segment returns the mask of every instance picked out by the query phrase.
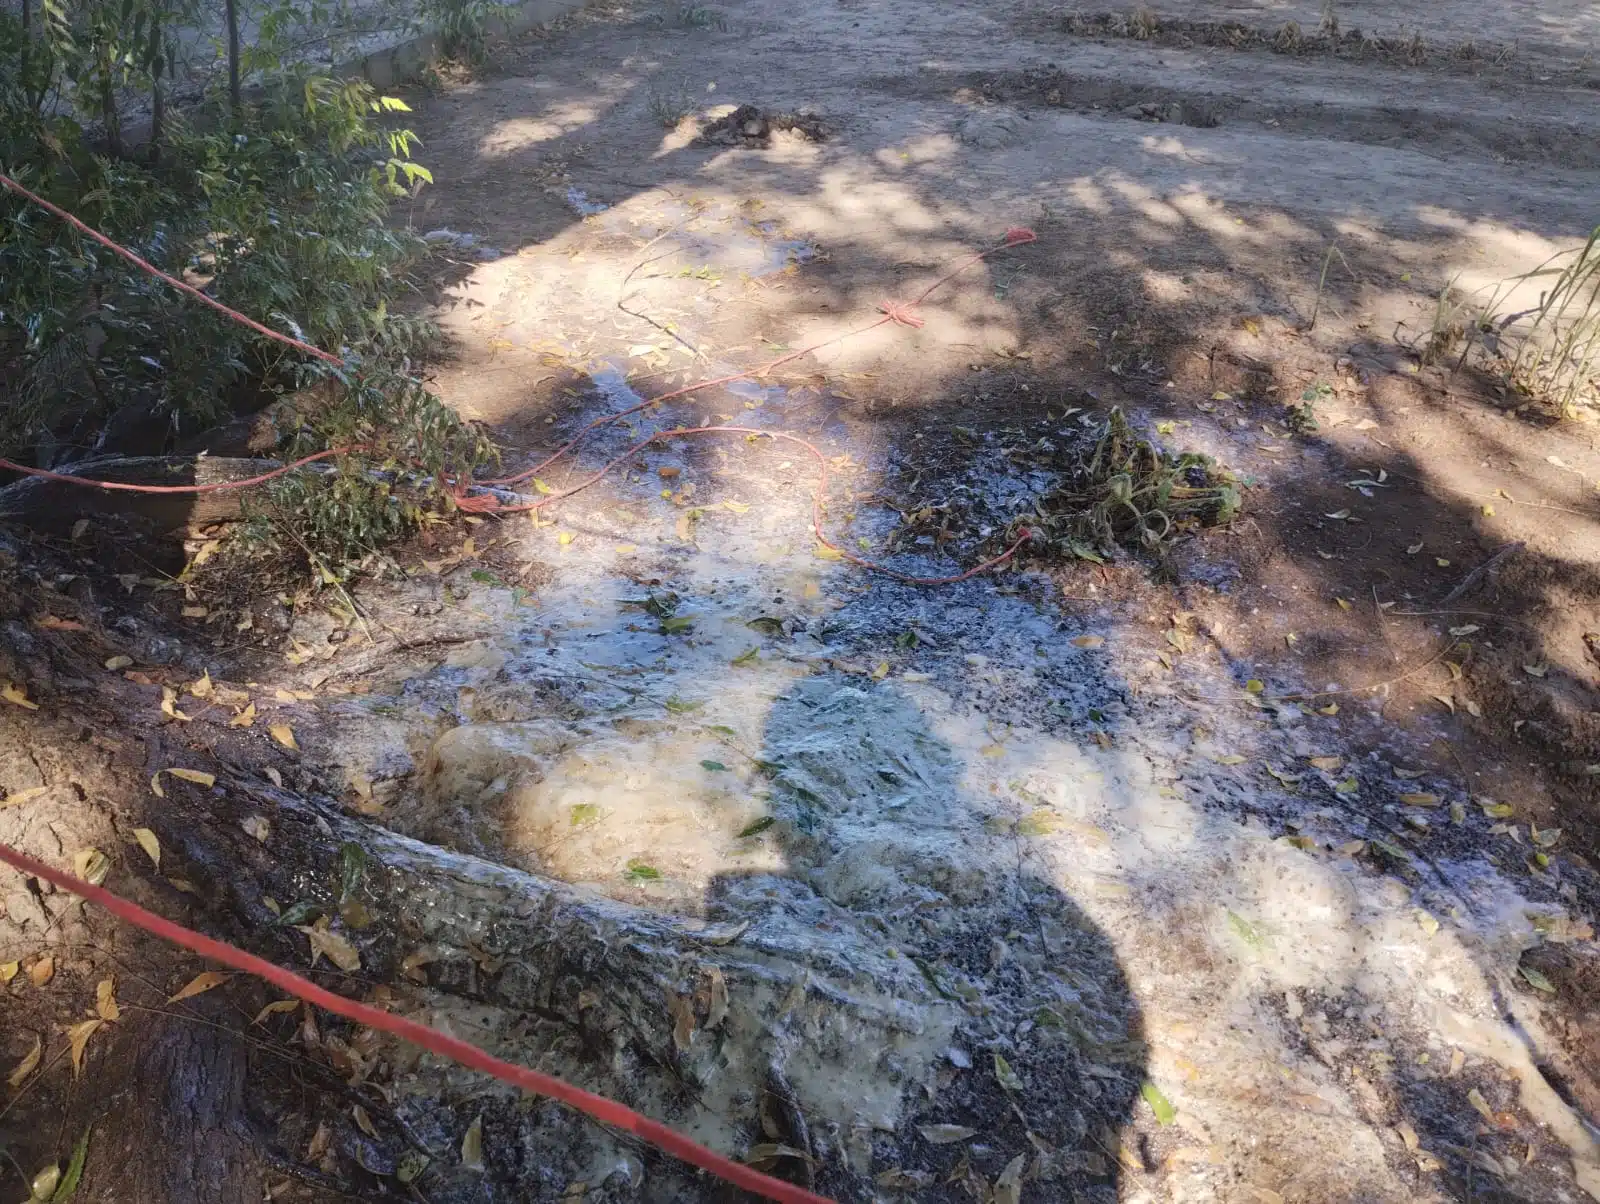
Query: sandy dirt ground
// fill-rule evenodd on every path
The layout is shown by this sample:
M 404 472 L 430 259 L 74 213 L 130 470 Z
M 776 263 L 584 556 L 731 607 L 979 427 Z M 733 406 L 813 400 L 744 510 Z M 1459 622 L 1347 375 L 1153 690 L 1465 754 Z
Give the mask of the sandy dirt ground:
M 521 488 L 560 491 L 665 427 L 727 425 L 801 435 L 830 463 L 829 538 L 914 575 L 950 575 L 995 553 L 1113 406 L 1166 445 L 1214 456 L 1243 486 L 1240 516 L 1158 555 L 1096 563 L 1026 552 L 1008 570 L 947 587 L 910 586 L 851 566 L 817 545 L 810 527 L 815 465 L 803 449 L 744 434 L 679 437 L 648 448 L 536 520 L 476 518 L 426 531 L 405 583 L 363 586 L 360 624 L 269 604 L 199 629 L 183 669 L 233 683 L 298 734 L 296 757 L 365 820 L 513 871 L 541 874 L 805 968 L 786 1004 L 735 984 L 718 1019 L 684 1037 L 712 1066 L 691 1097 L 641 1086 L 632 1103 L 843 1199 L 1294 1202 L 1600 1200 L 1600 948 L 1596 948 L 1600 466 L 1594 426 L 1419 359 L 1446 285 L 1468 292 L 1534 268 L 1600 222 L 1600 6 L 1202 3 L 1156 14 L 1076 14 L 1038 3 L 729 0 L 709 5 L 596 5 L 477 71 L 407 95 L 437 183 L 397 213 L 441 250 L 428 304 L 448 338 L 434 381 L 448 402 L 495 433 L 509 470 L 535 465 L 591 421 L 670 390 L 821 345 L 772 373 L 628 416 Z M 705 1199 L 601 1133 L 573 1133 L 488 1092 L 490 1178 L 434 1183 L 430 1200 L 487 1200 L 519 1150 L 537 1150 L 547 1199 Z M 585 1064 L 521 1016 L 420 990 L 391 1002 L 516 1057 L 585 1077 Z M 877 321 L 1019 226 L 1037 234 L 949 278 L 902 324 Z M 451 1079 L 424 1059 L 385 1084 L 397 1114 Z M 808 1131 L 770 1123 L 755 1101 L 775 1072 Z M 39 784 L 21 753 L 0 764 L 0 796 Z M 0 839 L 39 839 L 22 808 L 0 815 Z

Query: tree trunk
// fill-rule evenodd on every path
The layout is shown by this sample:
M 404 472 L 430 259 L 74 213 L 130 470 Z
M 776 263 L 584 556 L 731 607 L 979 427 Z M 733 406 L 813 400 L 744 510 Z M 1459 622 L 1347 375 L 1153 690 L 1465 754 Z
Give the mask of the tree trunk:
M 699 925 L 657 916 L 556 882 L 414 841 L 348 818 L 334 805 L 239 778 L 225 782 L 226 801 L 174 781 L 147 817 L 163 847 L 162 873 L 186 879 L 214 931 L 287 965 L 306 967 L 309 941 L 267 906 L 329 916 L 360 954 L 359 972 L 327 983 L 345 994 L 370 996 L 379 983 L 391 1007 L 458 1032 L 507 1060 L 537 1067 L 644 1111 L 730 1153 L 774 1137 L 765 1093 L 779 1082 L 792 1115 L 825 1106 L 806 1095 L 820 1084 L 863 1080 L 896 1099 L 913 1099 L 928 1049 L 945 1049 L 955 1022 L 954 1006 L 937 998 L 916 968 L 847 933 L 825 942 L 779 907 L 742 925 Z M 597 1163 L 627 1164 L 634 1188 L 649 1166 L 650 1183 L 640 1198 L 688 1201 L 714 1198 L 696 1173 L 551 1106 L 521 1105 L 490 1082 L 392 1041 L 381 1053 L 413 1099 L 426 1097 L 393 1134 L 379 1116 L 380 1140 L 351 1125 L 348 1104 L 327 1114 L 335 1150 L 347 1150 L 360 1166 L 395 1166 L 409 1142 L 432 1151 L 437 1176 L 429 1198 L 451 1198 L 463 1136 L 475 1117 L 482 1117 L 485 1146 L 489 1177 L 519 1200 L 553 1200 Z M 837 1190 L 857 1179 L 844 1166 L 840 1133 L 797 1122 L 777 1141 L 805 1143 Z M 216 1204 L 214 1195 L 172 1193 L 163 1204 Z M 540 1150 L 537 1168 L 514 1157 L 511 1147 Z M 339 899 L 353 865 L 362 867 L 358 889 Z M 264 818 L 267 841 L 242 818 Z
M 240 41 L 237 8 L 237 0 L 225 0 L 225 17 L 227 37 L 228 89 L 230 113 L 236 121 L 240 115 L 242 107 L 242 93 L 240 69 Z
M 85 1117 L 79 1127 L 91 1127 L 91 1154 L 75 1201 L 81 1204 L 125 1204 L 142 1201 L 207 1201 L 211 1204 L 258 1204 L 262 1197 L 259 1161 L 242 1127 L 248 1062 L 245 1042 L 226 1025 L 161 1017 L 127 1028 L 110 1056 L 95 1066 L 94 1082 L 113 1085 L 111 1090 L 86 1093 Z
M 165 109 L 166 100 L 162 80 L 163 58 L 158 48 L 151 65 L 152 112 L 149 149 L 149 165 L 153 168 L 159 165 L 164 131 Z M 152 43 L 159 48 L 161 44 L 161 26 L 157 18 L 152 35 Z

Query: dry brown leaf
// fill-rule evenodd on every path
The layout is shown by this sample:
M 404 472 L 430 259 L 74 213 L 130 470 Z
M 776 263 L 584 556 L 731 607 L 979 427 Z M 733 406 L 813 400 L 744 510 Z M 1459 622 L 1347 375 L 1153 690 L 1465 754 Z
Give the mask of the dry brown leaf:
M 1498 1125 L 1494 1112 L 1478 1089 L 1474 1087 L 1469 1090 L 1467 1095 L 1468 1101 L 1473 1107 L 1491 1125 Z
M 18 1088 L 38 1066 L 42 1056 L 42 1042 L 38 1035 L 34 1033 L 33 1044 L 30 1050 L 10 1073 L 7 1080 L 9 1087 Z
M 53 956 L 48 954 L 39 958 L 29 966 L 28 973 L 30 981 L 35 987 L 43 987 L 51 981 L 55 972 L 55 964 Z
M 256 709 L 253 701 L 245 706 L 242 710 L 229 719 L 228 726 L 234 728 L 246 728 L 252 726 L 256 715 Z
M 241 827 L 249 835 L 261 843 L 267 843 L 271 835 L 270 823 L 263 817 L 259 815 L 251 815 L 241 821 Z
M 1441 802 L 1440 796 L 1430 792 L 1401 793 L 1398 797 L 1401 802 L 1409 806 L 1424 807 L 1430 808 L 1439 806 Z
M 1448 1076 L 1453 1077 L 1459 1073 L 1464 1066 L 1466 1060 L 1464 1052 L 1458 1048 L 1452 1050 Z
M 182 989 L 167 1000 L 169 1004 L 184 1000 L 212 990 L 228 980 L 232 974 L 216 971 L 206 971 L 201 973 L 187 983 Z
M 142 827 L 134 829 L 132 834 L 139 845 L 151 859 L 155 868 L 159 870 L 161 857 L 161 848 L 159 839 L 151 829 Z
M 1343 758 L 1336 756 L 1316 756 L 1307 759 L 1314 768 L 1328 772 L 1336 771 L 1343 766 Z
M 299 1006 L 299 1000 L 291 998 L 272 1002 L 264 1006 L 257 1014 L 252 1023 L 258 1025 L 263 1023 L 269 1016 L 277 1014 L 284 1014 L 292 1012 Z
M 716 1029 L 727 1016 L 729 1008 L 729 996 L 725 976 L 719 967 L 709 965 L 706 969 L 710 979 L 709 998 L 709 1012 L 706 1029 Z
M 1092 635 L 1086 635 L 1074 638 L 1071 642 L 1074 646 L 1085 649 L 1094 649 L 1103 646 L 1105 641 L 1103 637 Z
M 1402 1121 L 1397 1127 L 1398 1132 L 1408 1150 L 1414 1153 L 1420 1148 L 1420 1141 L 1414 1127 L 1407 1122 Z
M 125 655 L 117 655 L 107 659 L 104 663 L 104 667 L 108 670 L 113 671 L 117 671 L 131 667 L 134 662 L 132 657 Z
M 345 938 L 326 927 L 327 922 L 325 918 L 314 926 L 298 926 L 298 930 L 307 935 L 311 950 L 311 964 L 314 968 L 320 956 L 325 956 L 339 969 L 348 973 L 360 970 L 360 954 Z
M 106 1023 L 102 1019 L 94 1018 L 70 1026 L 65 1030 L 69 1040 L 74 1078 L 81 1076 L 83 1055 L 89 1039 Z
M 919 1125 L 919 1131 L 924 1139 L 934 1145 L 951 1144 L 969 1139 L 976 1134 L 976 1130 L 965 1126 L 950 1124 Z
M 7 681 L 0 689 L 0 698 L 15 705 L 31 710 L 38 710 L 38 705 L 28 699 L 25 688 Z
M 102 1019 L 110 1024 L 120 1019 L 120 1008 L 115 997 L 115 978 L 111 977 L 100 981 L 97 985 L 96 994 L 96 1013 Z
M 263 771 L 266 777 L 277 787 L 281 789 L 283 785 L 281 773 L 277 769 L 270 767 L 266 767 Z
M 364 1133 L 375 1140 L 381 1140 L 380 1135 L 363 1105 L 357 1104 L 352 1107 L 352 1112 L 356 1125 Z
M 695 1016 L 692 1002 L 686 997 L 673 993 L 668 996 L 668 1010 L 673 1019 L 673 1044 L 679 1052 L 687 1051 L 692 1043 L 695 1026 Z
M 287 724 L 274 724 L 269 727 L 269 733 L 276 742 L 287 749 L 294 750 L 298 748 L 292 727 Z

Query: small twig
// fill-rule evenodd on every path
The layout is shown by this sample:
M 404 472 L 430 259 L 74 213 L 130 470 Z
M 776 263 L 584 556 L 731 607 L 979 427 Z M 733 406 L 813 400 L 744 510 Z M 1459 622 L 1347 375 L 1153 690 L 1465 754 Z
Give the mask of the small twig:
M 1319 315 L 1321 302 L 1329 268 L 1335 254 L 1344 265 L 1347 272 L 1354 278 L 1354 274 L 1347 260 L 1339 249 L 1336 243 L 1331 243 L 1324 258 L 1321 270 L 1312 312 L 1306 325 L 1302 328 L 1305 333 L 1314 329 Z
M 1526 546 L 1522 541 L 1512 541 L 1502 546 L 1482 564 L 1467 574 L 1459 584 L 1440 602 L 1439 606 L 1448 606 L 1474 588 L 1487 576 L 1497 572 L 1499 565 L 1507 558 Z

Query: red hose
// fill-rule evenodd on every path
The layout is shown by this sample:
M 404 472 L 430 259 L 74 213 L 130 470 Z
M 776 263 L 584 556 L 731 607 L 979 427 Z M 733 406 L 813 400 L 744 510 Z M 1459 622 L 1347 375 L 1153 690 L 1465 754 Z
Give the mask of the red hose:
M 650 1144 L 735 1185 L 782 1204 L 833 1204 L 826 1198 L 715 1153 L 675 1131 L 616 1102 L 542 1073 L 501 1060 L 469 1043 L 414 1021 L 340 996 L 299 975 L 231 945 L 200 934 L 146 910 L 101 887 L 94 886 L 0 843 L 0 859 L 24 874 L 39 878 L 98 905 L 137 927 L 224 965 L 259 977 L 305 1001 L 353 1021 L 402 1038 L 508 1084 L 558 1100 L 596 1120 L 634 1134 Z

